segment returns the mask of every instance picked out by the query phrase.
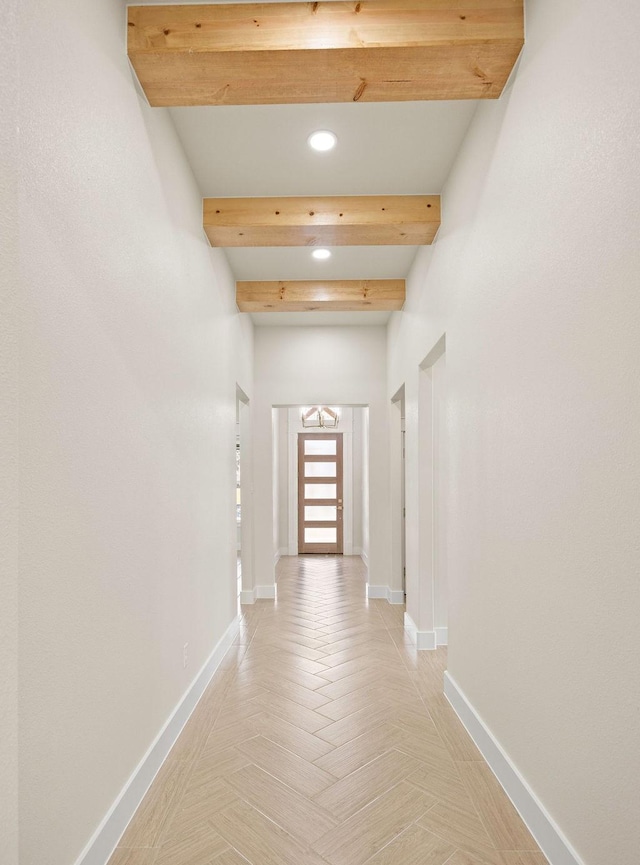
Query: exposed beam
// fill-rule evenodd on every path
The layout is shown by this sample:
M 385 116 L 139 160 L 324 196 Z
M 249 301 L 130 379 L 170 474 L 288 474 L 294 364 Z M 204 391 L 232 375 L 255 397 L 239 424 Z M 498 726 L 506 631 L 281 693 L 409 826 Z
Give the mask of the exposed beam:
M 339 2 L 130 6 L 128 10 L 128 54 L 151 106 L 222 105 L 497 98 L 501 93 L 524 42 L 523 0 L 362 0 L 358 2 Z
M 261 246 L 419 245 L 431 243 L 440 225 L 440 196 L 333 196 L 262 198 L 209 198 L 204 200 L 203 209 L 204 228 L 212 246 L 228 247 Z
M 402 309 L 405 299 L 405 279 L 389 280 L 281 281 L 240 281 L 236 283 L 236 301 L 240 312 L 288 312 L 311 311 L 386 311 Z

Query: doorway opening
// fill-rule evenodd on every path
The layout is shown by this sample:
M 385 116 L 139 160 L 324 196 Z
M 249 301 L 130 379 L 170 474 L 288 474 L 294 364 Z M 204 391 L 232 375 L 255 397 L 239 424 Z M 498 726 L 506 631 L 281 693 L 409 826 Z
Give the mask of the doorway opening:
M 234 508 L 235 514 L 236 544 L 235 592 L 237 597 L 238 609 L 240 604 L 247 601 L 243 594 L 252 584 L 251 503 L 249 494 L 251 487 L 250 478 L 251 468 L 250 411 L 248 398 L 239 386 L 236 386 L 236 421 L 235 454 L 236 486 Z
M 447 450 L 448 439 L 446 411 L 446 342 L 444 334 L 420 365 L 419 397 L 420 465 L 419 477 L 421 509 L 421 522 L 420 526 L 423 568 L 424 575 L 430 576 L 432 590 L 433 627 L 436 646 L 448 645 L 447 504 L 449 485 Z
M 390 425 L 391 457 L 391 495 L 393 511 L 392 516 L 392 564 L 395 575 L 395 585 L 402 585 L 402 595 L 406 596 L 407 558 L 406 527 L 406 446 L 405 389 L 403 384 L 392 398 L 391 405 Z
M 236 570 L 237 596 L 239 602 L 242 588 L 242 563 L 241 559 L 242 539 L 242 506 L 241 483 L 241 448 L 240 435 L 239 412 L 238 410 L 236 424 L 236 441 L 235 446 L 236 450 L 235 454 L 236 458 L 235 464 L 236 470 Z
M 343 555 L 343 433 L 298 433 L 298 554 L 317 553 Z
M 331 414 L 325 425 L 311 428 L 303 422 L 303 416 L 309 413 L 309 405 L 273 406 L 273 500 L 274 560 L 276 565 L 281 557 L 308 554 L 359 556 L 368 564 L 369 538 L 368 522 L 369 508 L 368 422 L 369 408 L 362 405 L 333 405 L 329 407 L 338 417 L 337 427 L 330 427 Z

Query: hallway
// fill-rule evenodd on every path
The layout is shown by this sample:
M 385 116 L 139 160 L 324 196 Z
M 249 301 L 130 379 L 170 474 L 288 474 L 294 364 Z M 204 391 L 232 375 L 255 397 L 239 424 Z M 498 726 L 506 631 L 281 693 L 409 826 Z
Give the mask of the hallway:
M 640 543 L 640 151 L 640 1 L 426 0 L 307 4 L 161 3 L 155 0 L 7 0 L 0 39 L 0 159 L 1 387 L 2 573 L 0 589 L 0 865 L 376 865 L 545 865 L 488 771 L 496 772 L 550 865 L 638 865 L 640 846 Z M 355 77 L 346 101 L 155 106 L 146 96 L 127 47 L 149 68 L 181 58 L 196 70 L 218 54 L 213 15 L 230 16 L 220 33 L 239 37 L 227 60 L 261 71 L 264 57 L 242 48 L 290 33 L 301 39 L 335 11 L 347 48 L 327 49 L 327 76 L 343 51 L 359 53 L 354 25 L 397 38 L 410 14 L 432 15 L 434 40 L 504 37 L 504 20 L 523 5 L 525 44 L 499 98 L 376 101 L 371 75 Z M 310 488 L 311 508 L 342 507 L 344 559 L 299 559 L 300 472 L 295 439 L 326 406 L 341 411 L 343 502 Z M 483 63 L 454 63 L 487 90 L 494 82 Z M 334 149 L 316 152 L 309 141 L 318 130 L 334 134 Z M 144 32 L 130 16 L 139 5 L 156 21 Z M 396 50 L 418 58 L 414 32 Z M 274 82 L 295 91 L 298 79 L 275 72 Z M 389 83 L 406 85 L 404 60 Z M 244 463 L 238 495 L 238 434 Z
M 360 865 L 544 865 L 546 861 L 441 693 L 446 650 L 418 653 L 406 640 L 402 622 L 403 607 L 365 598 L 366 569 L 359 557 L 285 557 L 279 562 L 278 601 L 260 601 L 243 611 L 240 633 L 132 821 L 108 865 Z

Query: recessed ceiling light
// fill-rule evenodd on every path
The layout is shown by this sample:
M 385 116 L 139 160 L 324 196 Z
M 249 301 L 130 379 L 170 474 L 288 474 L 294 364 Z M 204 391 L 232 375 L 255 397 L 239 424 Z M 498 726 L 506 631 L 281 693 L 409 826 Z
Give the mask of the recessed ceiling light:
M 317 248 L 312 253 L 312 257 L 318 260 L 325 260 L 331 257 L 331 251 L 327 249 L 323 248 Z
M 307 139 L 310 147 L 315 150 L 321 152 L 325 152 L 331 150 L 337 142 L 337 137 L 333 132 L 326 130 L 320 130 L 312 133 Z

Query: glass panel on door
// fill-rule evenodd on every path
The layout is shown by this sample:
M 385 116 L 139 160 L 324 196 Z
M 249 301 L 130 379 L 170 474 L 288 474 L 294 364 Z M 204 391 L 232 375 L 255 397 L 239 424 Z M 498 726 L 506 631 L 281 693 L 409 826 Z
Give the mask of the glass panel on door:
M 337 506 L 311 506 L 305 505 L 305 522 L 316 522 L 323 521 L 336 522 L 337 518 Z
M 325 477 L 332 478 L 336 477 L 336 470 L 337 466 L 336 462 L 305 462 L 304 466 L 306 477 Z
M 337 452 L 337 441 L 314 438 L 315 439 L 307 439 L 305 442 L 304 451 L 305 455 L 331 455 L 335 456 Z
M 335 544 L 337 540 L 337 528 L 305 528 L 304 533 L 304 538 L 306 543 Z
M 305 499 L 309 500 L 320 499 L 337 499 L 337 484 L 305 484 L 304 493 Z

